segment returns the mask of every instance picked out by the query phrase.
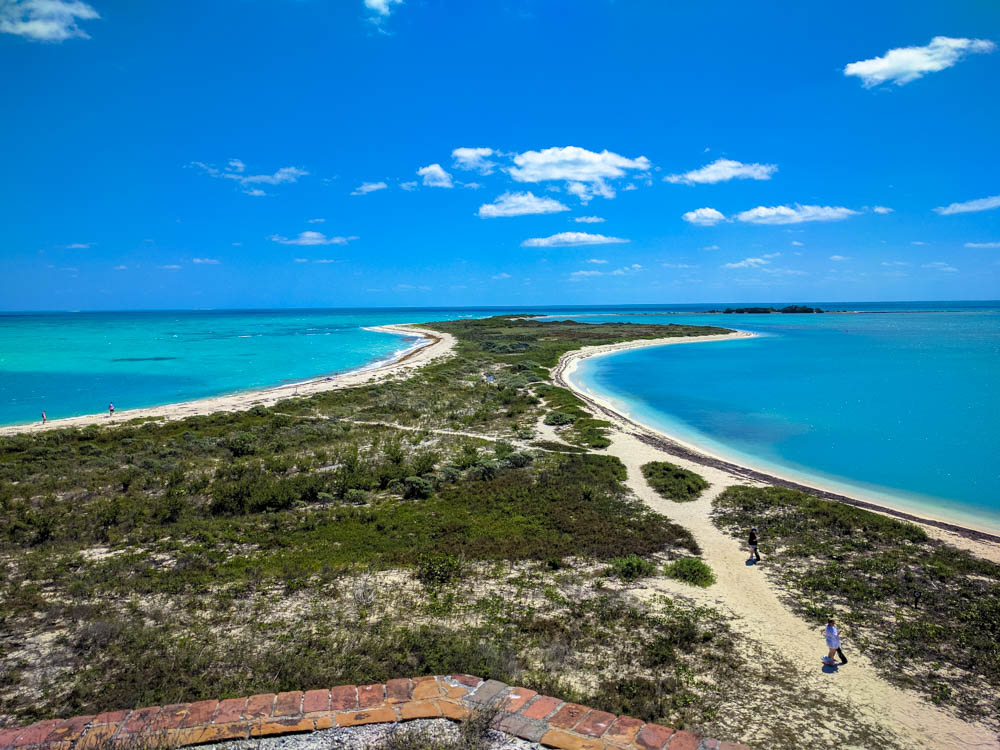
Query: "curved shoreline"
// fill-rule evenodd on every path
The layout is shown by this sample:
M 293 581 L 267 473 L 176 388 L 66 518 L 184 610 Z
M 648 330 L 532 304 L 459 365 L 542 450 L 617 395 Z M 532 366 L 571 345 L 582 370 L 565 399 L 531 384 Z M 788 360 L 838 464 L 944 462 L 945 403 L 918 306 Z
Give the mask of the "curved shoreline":
M 174 403 L 119 411 L 112 417 L 105 413 L 85 415 L 49 420 L 44 425 L 39 422 L 16 425 L 0 426 L 0 436 L 39 432 L 47 430 L 94 425 L 120 425 L 137 418 L 158 418 L 173 420 L 222 412 L 242 411 L 257 406 L 270 406 L 289 397 L 303 396 L 370 383 L 419 368 L 439 357 L 449 355 L 453 350 L 456 340 L 449 334 L 418 327 L 413 323 L 366 327 L 367 330 L 419 338 L 413 345 L 398 352 L 387 360 L 378 360 L 359 368 L 335 375 L 319 376 L 296 382 Z
M 553 382 L 571 391 L 601 417 L 611 421 L 640 441 L 670 455 L 724 471 L 740 479 L 798 490 L 826 499 L 836 501 L 910 521 L 934 527 L 979 542 L 1000 543 L 1000 535 L 941 519 L 921 515 L 846 495 L 817 483 L 810 483 L 736 463 L 635 420 L 620 411 L 611 402 L 580 387 L 572 381 L 571 376 L 582 360 L 637 348 L 753 337 L 758 334 L 737 330 L 734 334 L 698 337 L 640 340 L 578 349 L 564 354 L 552 371 Z

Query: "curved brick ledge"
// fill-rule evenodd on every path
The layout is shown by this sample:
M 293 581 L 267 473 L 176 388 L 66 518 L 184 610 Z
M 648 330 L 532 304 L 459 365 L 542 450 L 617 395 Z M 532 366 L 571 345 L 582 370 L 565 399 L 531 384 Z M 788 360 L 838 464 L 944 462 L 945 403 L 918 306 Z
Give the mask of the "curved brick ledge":
M 750 750 L 744 745 L 713 740 L 625 716 L 619 716 L 491 680 L 465 675 L 393 679 L 381 684 L 257 695 L 238 699 L 211 700 L 42 721 L 26 727 L 0 729 L 0 750 L 31 748 L 42 750 L 93 750 L 111 745 L 177 747 L 377 723 L 387 723 L 429 718 L 466 719 L 477 709 L 498 704 L 500 709 L 496 729 L 561 750 Z

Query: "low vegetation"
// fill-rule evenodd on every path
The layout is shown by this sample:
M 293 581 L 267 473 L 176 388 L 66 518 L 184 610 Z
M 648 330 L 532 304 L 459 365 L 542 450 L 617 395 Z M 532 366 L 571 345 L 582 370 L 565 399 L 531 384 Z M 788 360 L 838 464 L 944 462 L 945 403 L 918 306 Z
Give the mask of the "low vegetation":
M 714 521 L 741 541 L 746 528 L 755 524 L 761 529 L 761 549 L 786 592 L 789 606 L 818 625 L 835 612 L 847 636 L 846 645 L 867 652 L 888 680 L 919 690 L 935 702 L 953 706 L 967 716 L 987 719 L 996 725 L 1000 712 L 1000 567 L 930 538 L 918 526 L 848 505 L 781 488 L 730 487 L 714 503 Z
M 642 472 L 647 481 L 654 490 L 664 498 L 677 502 L 695 501 L 708 486 L 706 480 L 698 474 L 684 469 L 668 462 L 656 461 L 647 463 L 642 466 Z
M 698 587 L 707 587 L 715 583 L 715 576 L 708 565 L 698 558 L 690 557 L 684 557 L 664 565 L 664 575 Z

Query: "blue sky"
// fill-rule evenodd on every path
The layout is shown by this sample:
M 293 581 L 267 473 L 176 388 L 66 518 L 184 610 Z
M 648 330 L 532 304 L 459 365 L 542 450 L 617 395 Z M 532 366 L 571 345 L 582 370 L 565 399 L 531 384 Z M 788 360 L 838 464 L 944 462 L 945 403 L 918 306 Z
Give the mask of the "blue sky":
M 1000 6 L 992 2 L 839 4 L 714 2 L 692 3 L 530 0 L 218 0 L 143 4 L 124 0 L 0 0 L 0 160 L 0 308 L 8 310 L 237 307 L 590 304 L 774 301 L 1000 299 Z

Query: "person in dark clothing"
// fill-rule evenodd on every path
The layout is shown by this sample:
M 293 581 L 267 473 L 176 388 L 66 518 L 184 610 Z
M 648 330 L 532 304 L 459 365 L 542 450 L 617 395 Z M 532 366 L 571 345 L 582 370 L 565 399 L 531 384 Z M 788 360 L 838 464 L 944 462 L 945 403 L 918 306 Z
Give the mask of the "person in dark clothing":
M 751 552 L 751 558 L 758 562 L 761 560 L 758 550 L 758 531 L 756 527 L 753 527 L 750 532 L 748 542 Z

